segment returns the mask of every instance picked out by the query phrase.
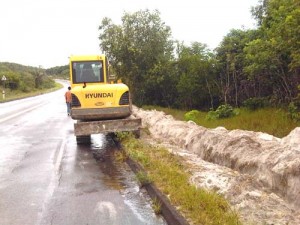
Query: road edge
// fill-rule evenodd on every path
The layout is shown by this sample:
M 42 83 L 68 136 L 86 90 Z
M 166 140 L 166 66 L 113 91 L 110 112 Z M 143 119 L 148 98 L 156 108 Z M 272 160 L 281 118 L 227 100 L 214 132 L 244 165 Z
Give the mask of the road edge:
M 164 218 L 168 224 L 173 225 L 189 225 L 189 224 L 186 219 L 182 216 L 170 202 L 168 198 L 152 183 L 143 186 L 147 191 L 152 200 L 157 199 L 161 204 L 161 213 Z M 141 171 L 145 172 L 141 165 L 130 158 L 128 157 L 126 160 L 126 162 L 135 174 Z

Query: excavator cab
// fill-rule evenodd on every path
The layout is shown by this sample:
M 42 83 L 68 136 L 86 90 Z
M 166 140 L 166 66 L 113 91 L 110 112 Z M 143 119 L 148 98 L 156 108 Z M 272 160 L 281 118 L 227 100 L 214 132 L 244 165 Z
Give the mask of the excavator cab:
M 103 71 L 103 66 L 101 61 L 90 62 L 86 61 L 88 62 L 74 62 L 72 63 L 73 77 L 73 82 L 76 83 L 89 83 L 100 82 L 104 82 Z

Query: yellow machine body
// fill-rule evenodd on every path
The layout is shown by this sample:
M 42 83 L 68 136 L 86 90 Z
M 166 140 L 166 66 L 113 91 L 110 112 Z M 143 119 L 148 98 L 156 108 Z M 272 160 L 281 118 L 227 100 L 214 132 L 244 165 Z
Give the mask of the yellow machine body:
M 70 56 L 70 78 L 72 97 L 71 117 L 74 119 L 84 121 L 101 120 L 126 118 L 131 115 L 131 101 L 128 86 L 122 83 L 110 83 L 109 78 L 109 74 L 108 61 L 106 55 L 90 55 L 86 56 Z

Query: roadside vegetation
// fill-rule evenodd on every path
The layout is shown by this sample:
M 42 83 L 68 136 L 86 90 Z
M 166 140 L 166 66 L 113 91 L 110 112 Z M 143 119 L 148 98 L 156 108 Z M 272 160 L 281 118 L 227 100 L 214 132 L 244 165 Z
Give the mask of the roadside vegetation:
M 136 175 L 143 185 L 147 185 L 147 183 L 152 182 L 167 196 L 172 204 L 177 207 L 180 212 L 193 224 L 232 224 L 240 224 L 238 216 L 230 207 L 227 201 L 221 196 L 214 192 L 202 189 L 198 189 L 189 183 L 190 176 L 188 172 L 188 169 L 181 158 L 171 153 L 166 149 L 151 145 L 133 137 L 134 136 L 127 133 L 118 133 L 118 138 L 122 143 L 124 152 L 120 155 L 126 155 L 141 164 L 147 173 L 145 176 L 144 172 L 140 172 Z M 156 210 L 159 211 L 160 207 L 154 200 L 153 204 Z
M 4 63 L 0 63 L 0 71 L 1 87 L 1 91 L 0 102 L 8 101 L 23 98 L 37 95 L 53 91 L 62 87 L 60 84 L 55 83 L 53 76 L 48 73 L 45 69 L 41 68 L 19 65 L 21 64 L 2 62 Z M 3 91 L 5 91 L 5 99 L 3 99 Z M 7 80 L 1 80 L 4 76 Z
M 300 111 L 299 103 L 295 103 L 295 98 L 299 92 L 300 78 L 299 74 L 300 68 L 299 34 L 300 26 L 300 20 L 299 1 L 291 0 L 270 0 L 268 1 L 259 1 L 257 5 L 252 7 L 251 12 L 257 23 L 255 29 L 232 29 L 222 40 L 216 49 L 209 49 L 205 43 L 195 42 L 187 44 L 178 40 L 173 40 L 171 28 L 162 21 L 158 11 L 142 10 L 136 12 L 123 14 L 120 24 L 116 24 L 109 18 L 104 18 L 99 27 L 100 49 L 107 54 L 116 76 L 129 85 L 134 103 L 138 106 L 147 105 L 158 105 L 163 107 L 180 109 L 189 111 L 195 109 L 202 111 L 215 110 L 222 105 L 229 105 L 235 108 L 243 106 L 247 101 L 254 106 L 267 101 L 270 107 L 283 107 L 288 108 L 289 105 L 299 107 L 295 110 Z
M 1 97 L 0 102 L 10 101 L 20 99 L 34 96 L 51 92 L 59 89 L 63 87 L 61 84 L 57 83 L 55 83 L 55 86 L 51 88 L 38 89 L 38 90 L 35 89 L 31 91 L 27 92 L 23 92 L 18 90 L 14 90 L 6 89 L 5 100 Z
M 229 130 L 237 129 L 248 130 L 259 132 L 264 132 L 275 136 L 280 138 L 285 136 L 289 134 L 293 129 L 300 126 L 300 121 L 292 118 L 288 110 L 279 108 L 262 108 L 255 110 L 251 110 L 244 107 L 236 109 L 237 115 L 225 118 L 215 119 L 208 119 L 209 112 L 200 111 L 196 110 L 188 111 L 167 108 L 156 106 L 144 106 L 141 108 L 148 110 L 153 110 L 153 109 L 165 112 L 168 115 L 172 115 L 175 119 L 185 121 L 192 120 L 197 124 L 204 127 L 209 128 L 215 128 L 219 126 L 222 126 Z
M 65 65 L 63 66 L 58 66 L 47 69 L 46 70 L 46 74 L 54 78 L 61 79 L 69 80 L 70 76 L 69 67 L 69 65 Z
M 185 120 L 193 120 L 198 124 L 208 128 L 223 126 L 228 129 L 241 129 L 265 132 L 278 137 L 286 136 L 289 132 L 299 125 L 300 117 L 300 75 L 300 61 L 299 40 L 300 20 L 299 1 L 289 0 L 272 0 L 268 1 L 261 1 L 250 10 L 258 25 L 255 29 L 232 29 L 223 39 L 217 48 L 213 50 L 209 49 L 205 43 L 195 42 L 188 45 L 177 40 L 172 40 L 171 28 L 162 21 L 158 11 L 143 10 L 132 13 L 124 13 L 121 24 L 116 24 L 109 18 L 104 18 L 99 27 L 99 37 L 101 50 L 106 52 L 116 76 L 122 79 L 130 88 L 134 104 L 138 106 L 155 105 L 155 109 L 162 110 L 178 119 Z M 184 115 L 194 110 L 198 111 L 190 119 Z

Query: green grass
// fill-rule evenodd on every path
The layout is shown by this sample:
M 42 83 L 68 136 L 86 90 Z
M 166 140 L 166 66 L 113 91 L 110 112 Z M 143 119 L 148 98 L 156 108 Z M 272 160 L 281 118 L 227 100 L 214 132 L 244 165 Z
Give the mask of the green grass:
M 136 178 L 140 184 L 140 187 L 142 187 L 148 184 L 152 183 L 152 182 L 151 178 L 144 172 L 141 171 L 137 172 L 136 177 Z
M 222 126 L 229 130 L 237 129 L 248 130 L 259 132 L 264 132 L 273 135 L 277 137 L 283 137 L 289 134 L 295 127 L 300 126 L 299 121 L 298 123 L 288 118 L 287 112 L 281 109 L 269 108 L 262 109 L 255 111 L 250 111 L 242 108 L 237 116 L 229 118 L 216 120 L 205 120 L 206 113 L 201 114 L 198 119 L 197 117 L 196 123 L 202 126 L 210 128 L 214 128 L 218 126 Z
M 207 112 L 200 112 L 199 115 L 194 122 L 195 122 L 199 125 L 209 128 L 215 128 L 219 126 L 222 126 L 229 130 L 238 129 L 264 132 L 281 138 L 289 134 L 296 127 L 300 126 L 300 122 L 295 122 L 289 118 L 286 111 L 282 109 L 270 108 L 265 108 L 254 111 L 251 111 L 244 108 L 239 108 L 239 115 L 234 117 L 224 119 L 214 120 L 206 120 Z M 142 107 L 145 109 L 155 109 L 163 111 L 167 114 L 173 115 L 175 119 L 184 120 L 184 115 L 187 111 L 178 110 L 159 107 L 153 106 Z
M 64 86 L 58 83 L 54 83 L 57 85 L 53 88 L 47 89 L 36 89 L 30 92 L 22 92 L 18 90 L 14 91 L 10 90 L 11 89 L 6 89 L 5 92 L 5 99 L 3 99 L 2 92 L 1 90 L 0 102 L 5 102 L 20 99 L 28 97 L 30 97 L 34 96 L 51 92 L 59 89 L 63 87 Z
M 155 214 L 157 215 L 161 214 L 162 210 L 161 209 L 161 205 L 162 205 L 160 201 L 156 198 L 154 199 L 153 199 L 152 203 L 152 207 L 154 211 Z
M 147 172 L 147 180 L 150 179 L 165 195 L 169 197 L 170 201 L 174 206 L 178 207 L 181 213 L 193 224 L 240 224 L 238 216 L 230 207 L 227 201 L 221 196 L 214 192 L 210 192 L 203 189 L 199 189 L 189 183 L 190 174 L 187 171 L 188 167 L 180 157 L 170 153 L 166 149 L 153 146 L 142 142 L 141 140 L 135 139 L 131 135 L 126 136 L 122 135 L 122 137 L 118 136 L 120 138 L 126 152 L 132 159 L 140 163 Z

